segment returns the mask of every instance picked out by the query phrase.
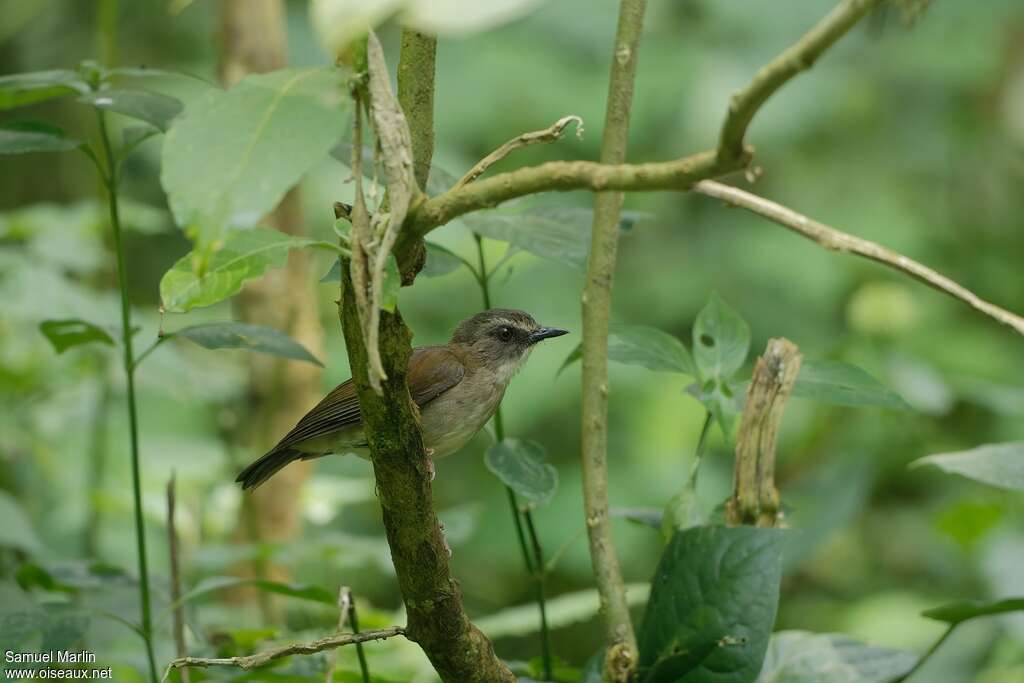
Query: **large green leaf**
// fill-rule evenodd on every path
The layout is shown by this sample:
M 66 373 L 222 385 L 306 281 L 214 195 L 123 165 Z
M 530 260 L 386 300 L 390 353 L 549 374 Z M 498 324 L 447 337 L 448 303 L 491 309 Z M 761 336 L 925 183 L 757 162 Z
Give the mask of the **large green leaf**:
M 930 455 L 913 461 L 910 466 L 915 467 L 926 465 L 933 465 L 947 472 L 961 475 L 991 485 L 1013 490 L 1024 491 L 1024 442 L 1007 442 L 1007 443 L 984 445 L 965 451 Z
M 674 336 L 654 327 L 641 325 L 613 324 L 609 328 L 608 347 L 608 358 L 616 362 L 643 367 L 656 372 L 671 372 L 695 376 L 696 370 L 692 357 L 682 342 Z M 582 357 L 582 346 L 578 344 L 562 364 L 559 373 Z
M 261 276 L 269 267 L 284 265 L 287 254 L 292 249 L 313 246 L 334 247 L 320 241 L 300 238 L 271 229 L 256 228 L 248 230 L 238 230 L 230 232 L 223 245 L 203 264 L 203 253 L 194 251 L 181 258 L 163 277 L 160 284 L 160 293 L 165 309 L 169 312 L 184 312 L 193 308 L 211 305 L 238 293 L 245 281 Z
M 287 191 L 298 182 L 304 173 L 336 144 L 346 129 L 344 112 L 349 100 L 345 90 L 346 74 L 337 68 L 287 69 L 247 77 L 228 91 L 211 91 L 174 120 L 165 137 L 161 180 L 176 220 L 181 227 L 197 230 L 200 244 L 211 242 L 226 228 L 251 227 L 276 206 Z
M 321 362 L 302 345 L 287 335 L 271 327 L 234 322 L 223 322 L 195 325 L 168 334 L 169 337 L 182 337 L 208 349 L 245 349 L 284 358 L 309 362 L 321 366 Z
M 533 207 L 519 210 L 502 208 L 477 212 L 463 216 L 461 220 L 473 231 L 485 237 L 510 243 L 516 247 L 540 257 L 584 271 L 590 244 L 590 234 L 593 217 L 592 209 L 557 207 Z M 643 216 L 625 211 L 620 222 L 620 229 L 629 227 Z
M 58 97 L 88 92 L 90 87 L 76 72 L 68 70 L 53 70 L 9 75 L 0 77 L 0 110 L 4 110 L 35 103 Z
M 740 315 L 721 300 L 717 293 L 712 293 L 708 302 L 698 314 L 692 332 L 692 342 L 694 359 L 702 380 L 727 380 L 742 366 L 747 356 L 750 344 L 750 328 Z
M 818 634 L 801 631 L 781 631 L 772 635 L 762 670 L 756 683 L 886 683 L 908 672 L 916 662 L 917 656 L 908 652 L 863 644 L 846 636 L 837 634 Z
M 485 454 L 485 463 L 490 470 L 532 506 L 541 506 L 549 502 L 557 489 L 558 481 L 558 471 L 546 461 L 545 449 L 538 443 L 512 438 L 508 438 L 491 446 Z
M 44 122 L 34 121 L 6 123 L 0 126 L 0 154 L 18 154 L 36 152 L 54 152 L 74 150 L 81 145 L 80 141 L 67 137 L 65 132 L 58 127 Z
M 175 605 L 184 604 L 227 588 L 251 586 L 263 591 L 333 606 L 337 605 L 337 596 L 325 588 L 301 584 L 291 584 L 267 580 L 251 579 L 236 577 L 221 576 L 205 578 L 182 596 Z
M 859 367 L 842 362 L 822 360 L 808 360 L 803 362 L 792 392 L 793 395 L 825 404 L 849 406 L 879 406 L 905 410 L 911 408 L 899 394 L 881 383 Z
M 438 277 L 443 276 L 455 271 L 466 263 L 460 257 L 441 245 L 430 242 L 426 242 L 426 249 L 427 257 L 424 265 L 419 275 L 425 277 Z
M 113 89 L 87 93 L 78 99 L 101 110 L 108 110 L 149 123 L 162 131 L 166 131 L 171 122 L 183 109 L 182 103 L 176 98 L 163 94 L 137 89 Z
M 66 319 L 64 320 L 47 320 L 40 323 L 39 329 L 59 354 L 72 347 L 96 342 L 110 345 L 114 345 L 114 340 L 107 331 L 96 325 L 80 319 Z
M 781 574 L 781 552 L 784 534 L 777 530 L 745 527 L 702 526 L 676 533 L 664 551 L 653 579 L 650 599 L 638 634 L 641 680 L 647 683 L 747 683 L 755 678 L 761 666 L 775 618 Z
M 1024 611 L 1024 597 L 1018 597 L 991 601 L 960 601 L 924 611 L 922 615 L 929 618 L 953 624 L 957 624 L 975 618 L 1017 611 Z
M 0 519 L 4 520 L 0 528 L 0 546 L 12 547 L 31 553 L 39 552 L 42 546 L 29 520 L 18 501 L 5 491 L 0 491 Z

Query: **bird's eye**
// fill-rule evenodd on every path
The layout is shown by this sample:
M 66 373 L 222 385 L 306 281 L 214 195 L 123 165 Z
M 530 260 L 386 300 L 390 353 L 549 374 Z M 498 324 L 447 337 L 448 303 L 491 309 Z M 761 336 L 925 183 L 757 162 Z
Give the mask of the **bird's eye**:
M 513 333 L 512 329 L 508 326 L 502 326 L 497 329 L 496 333 L 498 338 L 503 341 L 509 341 L 513 338 Z

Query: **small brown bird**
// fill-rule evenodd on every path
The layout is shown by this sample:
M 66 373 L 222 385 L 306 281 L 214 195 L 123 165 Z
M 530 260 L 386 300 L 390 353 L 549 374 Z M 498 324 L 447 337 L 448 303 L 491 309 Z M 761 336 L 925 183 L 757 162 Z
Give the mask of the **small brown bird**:
M 459 323 L 448 345 L 415 348 L 410 358 L 407 377 L 411 397 L 420 410 L 424 443 L 431 457 L 438 458 L 454 453 L 467 443 L 495 413 L 511 379 L 522 366 L 537 342 L 567 334 L 567 330 L 539 326 L 531 316 L 523 311 L 507 309 L 489 309 Z M 236 479 L 246 489 L 258 486 L 290 462 L 315 458 L 334 453 L 354 453 L 366 458 L 369 454 L 354 384 L 351 379 L 338 386 L 305 415 L 274 448 L 243 470 Z

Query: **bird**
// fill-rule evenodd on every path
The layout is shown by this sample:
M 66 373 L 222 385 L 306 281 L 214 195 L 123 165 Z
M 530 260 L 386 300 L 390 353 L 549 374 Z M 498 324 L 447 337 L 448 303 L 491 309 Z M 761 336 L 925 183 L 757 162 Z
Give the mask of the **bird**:
M 522 367 L 538 342 L 567 334 L 568 330 L 540 325 L 523 310 L 491 308 L 459 322 L 448 344 L 415 348 L 410 356 L 407 378 L 411 397 L 419 410 L 424 444 L 430 457 L 435 459 L 457 452 L 481 429 L 497 410 L 511 379 Z M 245 490 L 258 486 L 291 462 L 336 454 L 354 453 L 366 459 L 369 454 L 354 383 L 351 378 L 339 385 L 299 420 L 297 424 L 274 447 L 243 470 L 236 479 Z

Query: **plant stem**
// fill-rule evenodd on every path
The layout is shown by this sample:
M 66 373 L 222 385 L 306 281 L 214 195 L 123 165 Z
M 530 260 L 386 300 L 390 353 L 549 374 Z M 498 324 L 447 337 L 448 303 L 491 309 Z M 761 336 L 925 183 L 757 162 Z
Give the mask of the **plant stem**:
M 694 453 L 694 458 L 689 477 L 689 484 L 695 488 L 699 469 L 705 449 L 707 437 L 710 431 L 714 418 L 711 412 L 707 411 Z
M 919 670 L 923 665 L 941 646 L 949 637 L 958 625 L 957 623 L 952 623 L 947 629 L 930 647 L 907 672 L 897 677 L 890 680 L 889 683 L 901 683 L 909 678 Z
M 371 683 L 369 671 L 362 642 L 356 641 L 356 650 L 363 680 L 363 683 Z M 353 634 L 358 636 L 360 632 L 354 597 L 350 597 L 349 604 L 349 619 Z
M 582 366 L 581 468 L 585 516 L 592 564 L 602 607 L 605 647 L 603 678 L 605 682 L 623 683 L 632 679 L 638 662 L 637 645 L 618 557 L 615 550 L 608 510 L 607 422 L 608 398 L 608 338 L 620 219 L 623 196 L 622 191 L 602 191 L 595 196 L 592 236 L 582 297 L 583 345 Z M 600 162 L 612 166 L 625 162 L 638 49 L 646 0 L 622 0 L 614 43 Z M 622 190 L 610 184 L 601 189 Z
M 121 304 L 123 363 L 126 375 L 135 527 L 138 556 L 139 585 L 141 609 L 141 629 L 145 638 L 150 677 L 153 683 L 158 680 L 152 644 L 152 623 L 144 522 L 143 518 L 137 407 L 135 391 L 131 315 L 124 250 L 117 195 L 119 181 L 118 170 L 111 144 L 104 113 L 97 110 L 98 123 L 107 169 L 108 202 L 111 226 L 116 257 Z
M 543 559 L 543 551 L 534 525 L 531 510 L 520 510 L 515 491 L 506 485 L 506 490 L 524 563 L 527 570 L 535 579 L 540 617 L 541 652 L 544 680 L 552 680 L 552 662 L 549 629 L 546 610 L 546 569 Z M 474 232 L 478 258 L 478 269 L 475 274 L 480 286 L 485 309 L 491 309 L 489 285 L 491 274 L 487 269 L 482 237 Z M 496 441 L 500 442 L 505 439 L 503 416 L 499 407 L 493 416 Z M 525 519 L 530 545 L 528 549 L 522 519 Z

